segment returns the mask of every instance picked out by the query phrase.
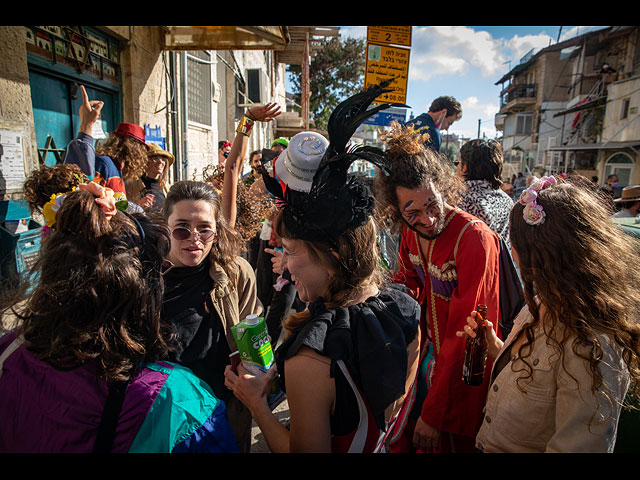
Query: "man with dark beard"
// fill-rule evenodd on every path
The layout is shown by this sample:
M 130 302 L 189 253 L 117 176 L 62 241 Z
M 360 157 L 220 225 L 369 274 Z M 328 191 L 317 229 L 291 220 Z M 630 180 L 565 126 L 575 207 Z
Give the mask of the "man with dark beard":
M 492 362 L 487 361 L 484 383 L 480 386 L 469 386 L 462 381 L 465 343 L 454 333 L 466 323 L 466 316 L 480 304 L 488 305 L 488 318 L 498 331 L 499 317 L 499 241 L 497 236 L 486 224 L 455 206 L 464 187 L 448 165 L 433 151 L 424 147 L 424 140 L 412 130 L 396 125 L 386 136 L 387 154 L 391 163 L 391 175 L 376 175 L 376 187 L 381 206 L 390 208 L 392 222 L 403 229 L 397 271 L 393 281 L 405 285 L 421 306 L 422 366 L 417 381 L 415 403 L 407 407 L 405 427 L 391 434 L 391 450 L 398 452 L 420 451 L 427 452 L 473 452 L 475 436 L 481 424 Z

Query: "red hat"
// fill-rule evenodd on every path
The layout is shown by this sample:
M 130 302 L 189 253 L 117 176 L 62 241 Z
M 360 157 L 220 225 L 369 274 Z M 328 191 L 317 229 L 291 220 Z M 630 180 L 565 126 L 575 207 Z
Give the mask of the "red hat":
M 146 146 L 145 139 L 145 133 L 143 128 L 137 125 L 128 123 L 119 123 L 117 130 L 112 133 L 116 135 L 128 137 L 133 138 L 141 142 Z

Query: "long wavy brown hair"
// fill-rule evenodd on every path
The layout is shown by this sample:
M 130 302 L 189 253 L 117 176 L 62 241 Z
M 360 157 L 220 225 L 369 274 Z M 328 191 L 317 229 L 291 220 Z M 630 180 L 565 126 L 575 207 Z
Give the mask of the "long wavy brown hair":
M 216 225 L 217 239 L 211 248 L 210 255 L 211 261 L 220 265 L 235 286 L 239 274 L 235 259 L 240 251 L 243 240 L 240 234 L 229 226 L 226 219 L 222 213 L 220 199 L 216 190 L 210 185 L 204 182 L 189 180 L 185 180 L 174 183 L 167 194 L 163 209 L 165 219 L 169 218 L 176 203 L 187 200 L 194 201 L 204 201 L 211 204 Z
M 532 369 L 527 360 L 536 327 L 542 326 L 550 344 L 557 350 L 561 359 L 563 346 L 571 347 L 574 353 L 587 361 L 593 381 L 591 389 L 595 397 L 601 392 L 610 403 L 623 401 L 610 397 L 599 369 L 603 356 L 603 348 L 597 335 L 602 335 L 612 340 L 621 348 L 622 356 L 631 376 L 634 395 L 637 399 L 640 392 L 640 325 L 637 318 L 640 307 L 640 296 L 637 289 L 640 284 L 640 247 L 636 239 L 620 230 L 610 219 L 610 214 L 601 201 L 591 190 L 575 185 L 570 180 L 539 191 L 536 202 L 542 206 L 546 215 L 544 223 L 539 225 L 528 225 L 523 218 L 523 205 L 517 202 L 510 215 L 510 232 L 511 244 L 517 255 L 524 286 L 525 299 L 534 321 L 525 327 L 526 340 L 518 352 L 525 362 L 528 372 L 520 381 L 531 377 Z M 544 319 L 541 316 L 539 304 L 545 307 Z
M 40 254 L 33 271 L 35 282 L 24 281 L 20 287 L 5 294 L 0 305 L 0 314 L 13 316 L 26 341 L 27 348 L 44 361 L 59 369 L 70 369 L 89 362 L 95 362 L 97 375 L 107 381 L 130 380 L 142 363 L 163 359 L 167 355 L 170 330 L 161 321 L 163 283 L 160 273 L 163 260 L 170 248 L 168 228 L 161 218 L 154 221 L 143 215 L 129 216 L 120 211 L 108 221 L 90 192 L 77 190 L 68 194 L 56 217 L 56 228 L 42 241 Z
M 426 134 L 418 134 L 410 127 L 404 127 L 396 122 L 392 122 L 391 129 L 380 136 L 386 143 L 385 151 L 391 163 L 391 171 L 389 175 L 377 174 L 374 178 L 374 187 L 376 191 L 377 209 L 377 216 L 388 216 L 392 232 L 400 231 L 403 225 L 402 219 L 397 207 L 398 203 L 396 191 L 396 187 L 403 187 L 412 190 L 433 184 L 435 190 L 443 196 L 445 202 L 451 205 L 458 203 L 465 188 L 461 180 L 454 174 L 446 159 L 441 158 L 439 154 L 425 147 L 424 143 Z
M 148 153 L 145 145 L 138 140 L 128 137 L 111 134 L 105 141 L 96 145 L 96 155 L 101 155 L 108 156 L 121 166 L 123 178 L 126 181 L 138 179 L 145 173 L 148 161 Z
M 293 239 L 301 241 L 307 249 L 313 261 L 325 265 L 330 273 L 330 278 L 327 290 L 323 295 L 323 300 L 326 308 L 330 309 L 352 305 L 357 301 L 373 286 L 382 287 L 388 279 L 386 270 L 381 265 L 379 247 L 377 241 L 377 230 L 374 221 L 370 218 L 368 222 L 361 226 L 346 232 L 335 240 L 337 247 L 333 247 L 327 244 L 297 239 L 292 233 L 287 230 L 278 211 L 273 222 L 273 227 L 276 234 L 285 239 Z M 283 327 L 289 332 L 295 331 L 305 324 L 308 319 L 309 311 L 291 314 L 283 323 Z

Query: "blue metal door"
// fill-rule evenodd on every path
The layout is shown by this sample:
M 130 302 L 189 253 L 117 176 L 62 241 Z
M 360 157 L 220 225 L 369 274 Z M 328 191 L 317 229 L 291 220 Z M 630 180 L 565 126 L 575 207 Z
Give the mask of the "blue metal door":
M 82 94 L 77 81 L 30 69 L 29 74 L 37 146 L 40 156 L 48 166 L 54 165 L 64 157 L 64 150 L 71 139 L 77 135 L 80 122 L 78 111 L 82 101 Z M 119 97 L 117 93 L 107 91 L 85 84 L 85 88 L 90 100 L 102 100 L 104 104 L 101 116 L 102 129 L 107 134 L 115 129 L 119 120 L 116 116 L 119 111 Z
M 69 97 L 69 89 L 67 83 L 56 78 L 30 71 L 29 76 L 37 146 L 42 156 L 44 156 L 45 164 L 50 166 L 56 164 L 55 148 L 63 150 L 72 136 L 71 115 Z M 52 149 L 44 152 L 45 148 Z

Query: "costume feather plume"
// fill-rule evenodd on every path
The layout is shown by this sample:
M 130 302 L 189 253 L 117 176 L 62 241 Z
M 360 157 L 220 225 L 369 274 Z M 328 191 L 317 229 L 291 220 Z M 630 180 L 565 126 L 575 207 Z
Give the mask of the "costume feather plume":
M 380 155 L 373 155 L 371 148 L 364 147 L 357 148 L 349 152 L 347 146 L 349 141 L 359 126 L 366 120 L 377 113 L 393 106 L 407 107 L 407 105 L 396 103 L 385 103 L 369 108 L 373 101 L 382 94 L 393 91 L 387 87 L 393 79 L 388 79 L 362 92 L 355 94 L 338 105 L 332 113 L 328 122 L 329 145 L 318 167 L 317 173 L 322 173 L 326 164 L 331 164 L 332 169 L 338 169 L 346 174 L 352 162 L 359 158 L 376 163 L 382 161 L 383 165 L 376 165 L 382 168 L 388 167 Z
M 381 95 L 392 90 L 386 88 L 392 80 L 386 80 L 377 85 L 350 97 L 338 105 L 331 115 L 328 124 L 329 144 L 315 173 L 310 191 L 306 193 L 283 188 L 277 180 L 269 176 L 264 169 L 265 185 L 270 192 L 284 201 L 283 216 L 287 228 L 298 233 L 301 238 L 312 240 L 322 239 L 330 243 L 349 228 L 354 228 L 365 223 L 373 210 L 375 201 L 367 186 L 355 176 L 347 174 L 351 164 L 358 159 L 365 160 L 388 172 L 390 167 L 386 154 L 378 148 L 369 146 L 348 147 L 348 143 L 359 126 L 366 120 L 380 111 L 395 106 L 407 107 L 407 105 L 396 103 L 386 103 L 369 108 L 375 99 Z

